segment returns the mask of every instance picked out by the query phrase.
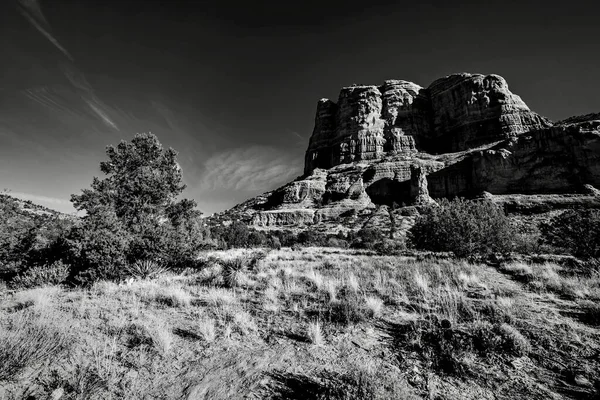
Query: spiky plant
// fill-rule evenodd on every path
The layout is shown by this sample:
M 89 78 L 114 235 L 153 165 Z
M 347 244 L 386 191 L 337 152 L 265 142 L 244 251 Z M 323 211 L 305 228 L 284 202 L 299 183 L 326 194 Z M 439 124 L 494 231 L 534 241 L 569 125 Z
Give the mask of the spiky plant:
M 248 268 L 248 263 L 246 259 L 242 257 L 238 257 L 230 260 L 223 261 L 223 280 L 226 287 L 233 287 L 237 286 L 240 278 Z
M 154 278 L 163 273 L 167 271 L 167 269 L 155 260 L 149 259 L 143 260 L 136 260 L 133 264 L 129 264 L 126 268 L 128 273 L 132 276 L 136 278 L 143 279 Z

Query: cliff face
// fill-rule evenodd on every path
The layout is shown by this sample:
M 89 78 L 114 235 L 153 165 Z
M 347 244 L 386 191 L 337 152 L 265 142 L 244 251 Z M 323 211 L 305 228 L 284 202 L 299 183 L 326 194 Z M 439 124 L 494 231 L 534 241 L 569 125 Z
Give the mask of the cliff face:
M 442 153 L 461 151 L 484 144 L 516 136 L 525 132 L 550 126 L 549 121 L 532 112 L 518 96 L 511 93 L 505 80 L 498 75 L 457 74 L 436 80 L 426 89 L 408 81 L 396 80 L 387 81 L 381 86 L 355 86 L 342 88 L 337 104 L 327 99 L 322 99 L 318 103 L 314 129 L 306 155 L 305 166 L 306 175 L 316 168 L 329 168 L 333 166 L 354 161 L 376 159 L 388 154 L 404 153 L 409 154 L 419 151 Z
M 269 227 L 297 226 L 330 223 L 336 229 L 366 226 L 371 219 L 381 218 L 381 207 L 423 206 L 437 198 L 458 196 L 473 197 L 483 193 L 520 209 L 527 209 L 528 202 L 535 205 L 534 209 L 544 209 L 544 204 L 559 207 L 582 205 L 600 207 L 600 167 L 600 113 L 570 118 L 552 125 L 548 120 L 531 111 L 520 97 L 510 92 L 504 79 L 496 75 L 455 74 L 435 81 L 426 89 L 410 82 L 399 80 L 387 81 L 381 86 L 354 86 L 341 89 L 337 103 L 324 99 L 318 102 L 314 129 L 306 154 L 305 175 L 256 201 L 252 200 L 235 208 L 235 214 L 256 226 Z
M 435 149 L 439 153 L 460 151 L 472 148 L 492 142 L 509 138 L 533 130 L 547 127 L 551 125 L 549 121 L 530 110 L 520 97 L 510 92 L 506 81 L 498 75 L 482 75 L 458 74 L 437 80 L 428 87 L 433 112 L 432 135 L 436 141 Z

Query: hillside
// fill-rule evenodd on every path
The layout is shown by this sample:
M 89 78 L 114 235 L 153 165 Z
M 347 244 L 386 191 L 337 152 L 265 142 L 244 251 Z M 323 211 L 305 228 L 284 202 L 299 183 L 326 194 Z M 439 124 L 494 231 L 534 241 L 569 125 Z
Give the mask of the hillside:
M 25 200 L 14 197 L 9 194 L 2 194 L 0 196 L 0 207 L 2 207 L 4 213 L 12 212 L 15 216 L 18 215 L 24 218 L 35 218 L 35 216 L 48 217 L 54 217 L 69 218 L 70 216 L 52 209 L 36 204 L 29 200 Z

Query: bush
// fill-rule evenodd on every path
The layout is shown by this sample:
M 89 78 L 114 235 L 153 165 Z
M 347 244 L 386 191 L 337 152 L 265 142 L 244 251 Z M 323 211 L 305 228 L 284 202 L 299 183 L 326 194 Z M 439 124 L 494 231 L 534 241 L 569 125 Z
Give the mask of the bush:
M 375 250 L 382 247 L 387 238 L 380 229 L 374 228 L 364 228 L 353 234 L 349 234 L 348 238 L 351 242 L 350 247 L 353 248 L 360 249 Z
M 105 209 L 103 213 L 97 212 L 86 217 L 81 225 L 73 229 L 68 239 L 70 245 L 68 256 L 72 264 L 70 276 L 71 281 L 78 284 L 88 284 L 100 279 L 115 280 L 123 278 L 125 274 L 125 268 L 128 264 L 126 256 L 133 236 L 126 231 L 123 225 L 118 219 L 115 213 Z
M 235 221 L 228 228 L 224 238 L 229 248 L 248 247 L 248 240 L 250 235 L 250 231 L 246 224 L 239 221 Z
M 70 270 L 69 266 L 61 261 L 56 261 L 50 265 L 38 266 L 34 266 L 25 270 L 24 272 L 12 279 L 11 284 L 16 287 L 23 288 L 29 288 L 46 285 L 54 285 L 63 283 L 69 275 Z
M 554 217 L 547 223 L 542 223 L 540 227 L 543 242 L 556 247 L 572 255 L 586 259 L 600 257 L 600 210 L 587 210 L 568 210 Z
M 415 248 L 424 250 L 453 252 L 457 257 L 484 256 L 497 252 L 508 252 L 512 245 L 511 238 L 512 232 L 510 223 L 508 218 L 500 208 L 488 201 L 472 201 L 461 199 L 450 201 L 442 199 L 437 206 L 432 206 L 425 210 L 424 214 L 418 217 L 416 222 L 409 232 L 409 239 Z

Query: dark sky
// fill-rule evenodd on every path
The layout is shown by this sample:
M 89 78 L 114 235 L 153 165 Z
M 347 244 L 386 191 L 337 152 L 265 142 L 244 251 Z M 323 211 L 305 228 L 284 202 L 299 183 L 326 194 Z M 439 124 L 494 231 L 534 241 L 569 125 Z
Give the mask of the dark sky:
M 324 97 L 336 99 L 340 87 L 352 84 L 380 84 L 387 79 L 406 79 L 427 87 L 436 78 L 457 72 L 494 73 L 504 76 L 513 92 L 520 95 L 530 108 L 553 120 L 600 111 L 600 54 L 599 7 L 596 1 L 409 1 L 380 2 L 372 1 L 266 1 L 0 0 L 0 189 L 10 189 L 13 194 L 62 211 L 72 211 L 68 198 L 90 183 L 104 157 L 105 146 L 130 138 L 137 132 L 154 132 L 164 145 L 177 149 L 188 188 L 186 196 L 196 199 L 205 214 L 218 211 L 287 182 L 302 172 L 304 154 L 312 128 L 317 99 Z

